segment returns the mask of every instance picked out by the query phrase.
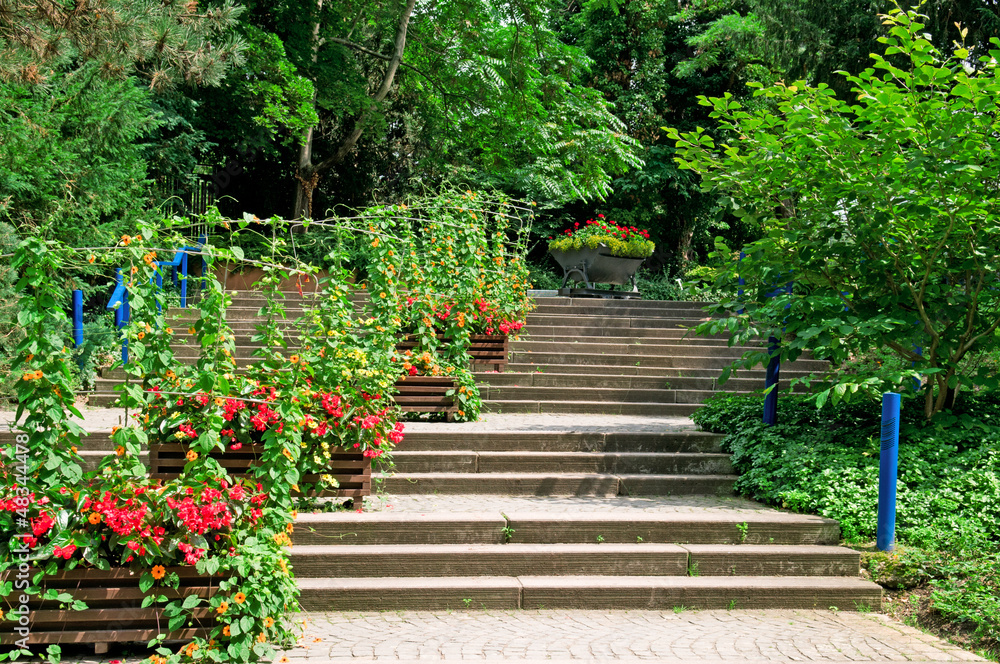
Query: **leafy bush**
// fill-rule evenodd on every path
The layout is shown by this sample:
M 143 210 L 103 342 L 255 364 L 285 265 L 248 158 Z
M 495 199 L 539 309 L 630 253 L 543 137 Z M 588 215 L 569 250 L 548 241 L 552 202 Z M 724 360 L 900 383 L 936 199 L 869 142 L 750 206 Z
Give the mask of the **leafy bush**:
M 854 402 L 819 411 L 801 396 L 781 395 L 777 426 L 767 426 L 761 422 L 760 396 L 718 396 L 693 416 L 696 422 L 707 430 L 725 433 L 723 446 L 733 453 L 733 464 L 741 474 L 736 490 L 757 500 L 803 512 L 814 512 L 839 520 L 846 540 L 874 537 L 876 520 L 880 410 L 877 402 Z M 1000 549 L 1000 438 L 1000 400 L 997 395 L 965 398 L 965 412 L 946 413 L 927 424 L 924 420 L 920 402 L 907 399 L 901 416 L 897 528 L 899 540 L 919 546 L 963 551 L 983 548 Z

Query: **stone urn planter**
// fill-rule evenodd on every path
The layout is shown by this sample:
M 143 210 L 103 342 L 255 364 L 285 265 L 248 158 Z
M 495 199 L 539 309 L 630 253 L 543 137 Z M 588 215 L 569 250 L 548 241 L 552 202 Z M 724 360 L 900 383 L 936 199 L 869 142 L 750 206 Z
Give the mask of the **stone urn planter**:
M 551 254 L 564 270 L 564 278 L 559 291 L 561 295 L 595 295 L 609 297 L 639 297 L 634 276 L 645 259 L 640 259 L 611 256 L 606 245 L 602 244 L 593 249 L 586 247 L 580 249 L 565 251 L 550 250 Z M 615 286 L 629 286 L 629 290 L 605 291 L 594 288 L 599 283 Z M 583 282 L 586 288 L 571 288 L 567 284 Z

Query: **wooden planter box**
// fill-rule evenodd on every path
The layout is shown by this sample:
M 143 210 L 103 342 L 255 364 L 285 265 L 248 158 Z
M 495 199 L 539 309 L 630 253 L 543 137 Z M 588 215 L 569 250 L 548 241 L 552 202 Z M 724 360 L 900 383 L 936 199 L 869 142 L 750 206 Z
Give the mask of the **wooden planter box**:
M 488 365 L 498 372 L 503 372 L 508 364 L 509 350 L 509 340 L 507 335 L 471 335 L 470 354 L 473 358 L 473 365 Z
M 501 372 L 505 369 L 508 362 L 509 350 L 509 341 L 507 335 L 470 335 L 470 341 L 469 354 L 471 355 L 473 368 L 479 365 L 489 365 L 494 370 Z M 413 337 L 408 337 L 396 344 L 396 348 L 399 353 L 414 349 L 418 344 Z M 447 344 L 450 340 L 439 335 L 439 339 L 442 344 Z
M 339 488 L 309 493 L 321 497 L 347 497 L 358 498 L 371 495 L 371 460 L 364 458 L 362 451 L 335 449 L 331 455 L 331 464 L 325 473 L 331 475 L 339 484 Z M 169 443 L 149 446 L 149 466 L 151 479 L 173 480 L 177 478 L 185 465 L 188 446 L 182 443 Z M 213 451 L 210 456 L 215 459 L 231 474 L 237 476 L 247 476 L 251 467 L 259 466 L 264 447 L 262 444 L 244 444 L 240 450 Z M 300 484 L 317 484 L 321 481 L 319 473 L 301 476 Z
M 194 595 L 209 599 L 218 589 L 218 582 L 225 577 L 200 575 L 193 567 L 174 567 L 166 570 L 179 574 L 180 582 L 178 590 L 156 586 L 145 593 L 139 587 L 140 573 L 120 568 L 106 571 L 94 569 L 76 569 L 62 572 L 44 579 L 43 588 L 66 592 L 89 606 L 81 611 L 62 608 L 57 600 L 42 600 L 34 594 L 28 604 L 30 632 L 27 636 L 29 647 L 51 644 L 93 644 L 98 655 L 107 652 L 108 644 L 119 642 L 147 642 L 160 634 L 167 634 L 167 639 L 188 641 L 197 636 L 207 638 L 211 629 L 216 626 L 216 614 L 210 607 L 199 608 L 191 614 L 194 626 L 167 633 L 168 619 L 163 614 L 163 608 L 154 606 L 142 608 L 142 600 L 148 594 L 163 595 L 171 599 Z M 9 596 L 3 597 L 4 620 L 0 624 L 0 645 L 11 646 L 24 637 L 15 631 L 20 614 L 12 616 L 8 612 L 19 607 L 20 590 L 15 589 Z M 14 568 L 0 575 L 0 580 L 14 580 L 18 572 Z M 34 576 L 38 570 L 32 569 L 29 575 Z
M 446 396 L 447 391 L 456 389 L 457 385 L 454 379 L 440 376 L 411 376 L 394 383 L 398 392 L 394 397 L 395 402 L 400 406 L 403 412 L 416 413 L 446 413 L 447 420 L 451 421 L 459 408 L 454 402 L 453 396 Z

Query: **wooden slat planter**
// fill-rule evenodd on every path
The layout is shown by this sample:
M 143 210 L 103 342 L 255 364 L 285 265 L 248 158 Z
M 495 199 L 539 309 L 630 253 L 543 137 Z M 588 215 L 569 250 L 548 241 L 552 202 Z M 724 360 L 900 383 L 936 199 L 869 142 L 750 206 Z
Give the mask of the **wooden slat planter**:
M 125 642 L 147 642 L 160 634 L 167 634 L 167 641 L 188 640 L 198 636 L 207 638 L 211 629 L 217 625 L 215 612 L 208 607 L 196 609 L 191 615 L 193 626 L 167 633 L 168 619 L 163 614 L 163 608 L 155 606 L 142 608 L 142 600 L 148 594 L 163 595 L 171 599 L 195 595 L 208 599 L 217 591 L 222 575 L 210 576 L 200 574 L 192 567 L 167 568 L 167 573 L 176 572 L 181 579 L 178 590 L 156 586 L 145 593 L 139 587 L 140 573 L 125 569 L 100 570 L 79 568 L 47 577 L 43 581 L 43 589 L 56 589 L 86 603 L 89 608 L 79 611 L 63 608 L 57 600 L 42 600 L 36 595 L 30 596 L 28 645 L 65 644 L 93 644 L 98 655 L 107 652 L 108 643 Z M 11 646 L 23 638 L 15 629 L 18 625 L 19 613 L 11 621 L 9 611 L 19 608 L 21 591 L 14 589 L 10 595 L 2 598 L 5 619 L 0 622 L 0 645 Z M 16 578 L 17 570 L 9 570 L 0 575 L 0 581 Z M 33 579 L 38 570 L 32 569 L 29 573 Z
M 324 497 L 350 497 L 355 498 L 371 495 L 371 460 L 364 458 L 362 451 L 335 449 L 331 455 L 331 464 L 323 474 L 330 474 L 339 484 L 338 489 L 327 489 L 309 494 Z M 177 478 L 185 465 L 188 446 L 182 443 L 168 443 L 149 446 L 149 461 L 150 477 L 154 479 L 171 480 Z M 209 455 L 215 459 L 231 474 L 237 476 L 247 476 L 251 467 L 259 466 L 264 447 L 262 444 L 244 444 L 240 450 L 214 451 Z M 300 485 L 317 484 L 321 481 L 319 474 L 308 474 L 301 477 Z
M 450 422 L 458 409 L 452 396 L 445 396 L 447 391 L 456 389 L 456 382 L 452 378 L 437 376 L 411 376 L 394 383 L 398 392 L 394 397 L 395 402 L 400 406 L 403 412 L 414 413 L 445 413 Z
M 471 335 L 470 354 L 473 358 L 473 365 L 491 365 L 494 371 L 503 372 L 508 364 L 509 350 L 509 341 L 507 335 Z
M 477 365 L 490 365 L 494 370 L 502 372 L 508 363 L 509 349 L 509 343 L 507 335 L 470 335 L 470 341 L 469 354 L 471 355 L 473 368 Z M 408 337 L 396 344 L 396 348 L 399 353 L 415 349 L 417 345 L 416 338 Z M 438 335 L 439 342 L 443 345 L 449 343 L 450 339 Z

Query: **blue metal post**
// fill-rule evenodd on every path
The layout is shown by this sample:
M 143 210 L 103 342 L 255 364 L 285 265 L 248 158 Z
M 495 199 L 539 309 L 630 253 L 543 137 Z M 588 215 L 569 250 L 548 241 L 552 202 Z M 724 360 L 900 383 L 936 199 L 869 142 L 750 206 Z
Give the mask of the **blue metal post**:
M 77 348 L 81 347 L 83 343 L 83 307 L 82 290 L 77 289 L 73 291 L 73 325 L 74 343 Z
M 879 466 L 879 483 L 877 525 L 877 548 L 882 551 L 891 551 L 894 547 L 894 536 L 896 513 L 896 487 L 898 468 L 899 418 L 900 412 L 900 393 L 886 393 L 883 395 L 881 429 L 881 448 Z
M 768 351 L 771 356 L 766 369 L 765 384 L 766 391 L 764 405 L 763 418 L 763 422 L 768 425 L 774 425 L 777 421 L 777 409 L 778 387 L 780 368 L 780 360 L 777 354 L 779 349 L 779 340 L 772 335 L 769 339 L 769 344 Z
M 738 290 L 738 297 L 740 301 L 741 306 L 744 293 L 744 289 L 742 287 L 746 284 L 740 269 L 740 273 L 738 279 L 738 283 L 740 287 Z M 739 260 L 740 268 L 743 259 L 745 258 L 745 252 L 741 251 L 739 256 Z M 741 315 L 744 313 L 744 308 L 742 307 L 736 312 Z
M 162 293 L 162 274 L 158 265 L 157 267 L 155 277 L 151 277 L 150 282 L 152 286 L 155 283 L 156 288 L 154 294 L 154 299 L 156 300 L 157 312 L 158 314 L 162 313 L 162 307 L 158 296 Z
M 202 290 L 207 289 L 207 284 L 209 265 L 208 257 L 204 254 L 202 256 L 202 277 L 201 284 Z M 207 240 L 207 234 L 202 234 L 199 238 L 198 242 L 199 248 L 203 250 Z
M 182 255 L 180 267 L 182 278 L 180 285 L 180 289 L 181 293 L 180 298 L 180 308 L 186 308 L 187 302 L 187 288 L 188 266 L 188 255 L 186 251 Z M 176 270 L 175 272 L 175 280 L 176 278 Z

